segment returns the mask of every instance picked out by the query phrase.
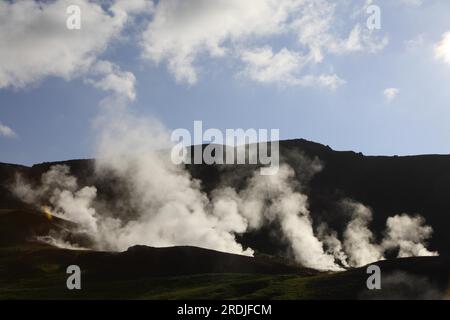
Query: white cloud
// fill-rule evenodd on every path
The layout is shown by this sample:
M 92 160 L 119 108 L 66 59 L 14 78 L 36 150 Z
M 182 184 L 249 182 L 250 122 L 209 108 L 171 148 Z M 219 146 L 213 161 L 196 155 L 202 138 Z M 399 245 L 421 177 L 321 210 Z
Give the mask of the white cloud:
M 294 84 L 299 80 L 295 74 L 305 65 L 307 59 L 295 52 L 292 52 L 284 48 L 274 55 L 271 47 L 264 47 L 253 50 L 247 50 L 241 53 L 241 60 L 247 64 L 244 74 L 255 81 L 266 83 L 274 82 L 286 84 Z
M 304 62 L 311 64 L 322 62 L 327 54 L 345 54 L 358 51 L 374 52 L 383 48 L 387 42 L 387 38 L 379 40 L 369 31 L 356 24 L 348 31 L 338 32 L 335 9 L 337 5 L 325 0 L 194 0 L 160 0 L 155 8 L 154 17 L 142 37 L 143 57 L 156 63 L 166 63 L 169 70 L 178 82 L 197 83 L 199 70 L 196 64 L 200 56 L 219 57 L 229 56 L 242 58 L 250 63 L 244 72 L 255 80 L 288 75 L 292 78 L 292 71 Z M 270 39 L 279 35 L 297 38 L 294 44 L 295 50 L 283 50 L 268 59 L 276 65 L 282 65 L 284 71 L 276 72 L 274 66 L 266 65 L 255 70 L 254 62 L 257 57 L 248 57 L 256 41 L 256 47 L 269 47 Z M 307 79 L 324 78 L 319 74 L 310 74 Z M 270 55 L 270 47 L 264 55 Z M 322 82 L 310 80 L 306 82 Z
M 188 1 L 174 0 L 164 0 L 159 2 L 155 9 L 154 19 L 149 25 L 143 36 L 142 44 L 144 57 L 158 63 L 162 61 L 167 61 L 169 70 L 173 73 L 177 80 L 192 83 L 197 82 L 197 71 L 193 64 L 198 54 L 206 53 L 212 56 L 223 56 L 228 50 L 225 45 L 226 40 L 235 41 L 244 39 L 250 36 L 265 36 L 282 32 L 283 23 L 287 18 L 289 9 L 295 10 L 304 0 L 283 0 L 279 1 L 267 0 L 258 1 L 222 0 L 192 0 Z
M 309 58 L 301 55 L 299 53 L 290 51 L 285 48 L 281 49 L 278 53 L 273 53 L 272 48 L 268 47 L 265 47 L 252 50 L 247 50 L 241 53 L 241 59 L 247 65 L 241 74 L 255 81 L 263 83 L 275 83 L 284 86 L 293 86 L 302 85 L 300 86 L 317 85 L 327 87 L 334 89 L 345 82 L 334 74 L 328 75 L 323 75 L 315 76 L 307 75 L 305 76 L 301 75 L 302 68 L 308 63 Z
M 101 5 L 87 0 L 58 0 L 50 2 L 41 2 L 33 0 L 0 2 L 0 42 L 9 44 L 0 48 L 0 89 L 10 87 L 21 88 L 51 76 L 60 77 L 67 80 L 80 77 L 100 89 L 122 94 L 131 99 L 135 97 L 134 85 L 136 81 L 133 74 L 123 71 L 111 62 L 108 74 L 99 72 L 97 64 L 104 64 L 100 56 L 113 41 L 119 39 L 126 25 L 139 13 L 153 14 L 141 37 L 142 54 L 145 59 L 157 63 L 165 63 L 177 81 L 192 84 L 197 82 L 200 69 L 199 57 L 206 56 L 216 58 L 222 57 L 239 58 L 247 64 L 241 74 L 247 74 L 250 79 L 261 82 L 288 85 L 317 85 L 335 88 L 344 82 L 335 74 L 328 74 L 331 65 L 321 65 L 330 54 L 348 54 L 354 52 L 376 52 L 387 46 L 387 38 L 380 38 L 358 23 L 349 25 L 347 18 L 339 20 L 337 9 L 340 5 L 327 0 L 162 0 L 154 4 L 148 0 L 112 0 Z M 245 57 L 257 47 L 275 51 L 269 46 L 280 37 L 295 39 L 289 43 L 289 48 L 278 51 L 267 62 L 275 65 L 255 66 L 254 60 Z M 69 5 L 77 5 L 81 7 L 82 30 L 67 30 L 66 25 L 67 14 L 66 10 Z M 284 69 L 279 72 L 274 69 L 281 64 Z
M 406 40 L 404 43 L 407 50 L 414 50 L 423 47 L 425 43 L 425 35 L 423 34 L 419 34 L 413 38 L 409 40 Z
M 291 27 L 298 36 L 299 43 L 309 49 L 309 54 L 313 56 L 315 62 L 321 62 L 327 53 L 340 54 L 346 54 L 359 51 L 365 51 L 373 53 L 382 49 L 388 44 L 388 38 L 386 37 L 379 39 L 367 28 L 362 28 L 360 24 L 356 24 L 351 30 L 349 34 L 342 36 L 337 33 L 337 25 L 339 25 L 336 15 L 336 9 L 337 5 L 324 0 L 307 1 L 301 12 L 292 22 Z
M 312 75 L 308 75 L 302 78 L 302 84 L 306 86 L 320 86 L 327 87 L 333 90 L 337 89 L 340 86 L 346 83 L 346 81 L 340 78 L 335 74 L 323 74 L 316 76 Z
M 441 41 L 436 44 L 435 49 L 435 56 L 437 59 L 442 61 L 450 65 L 450 31 L 445 33 L 442 37 Z
M 394 100 L 398 95 L 400 91 L 398 88 L 388 88 L 384 90 L 383 93 L 387 101 L 390 102 Z
M 118 95 L 126 97 L 133 101 L 136 97 L 135 86 L 136 79 L 133 73 L 121 71 L 119 67 L 112 63 L 108 61 L 98 61 L 92 68 L 91 72 L 96 79 L 90 78 L 86 80 L 90 84 L 99 89 L 106 91 L 111 91 Z
M 0 136 L 6 137 L 8 138 L 12 138 L 17 136 L 17 134 L 9 127 L 5 125 L 0 122 Z
M 402 4 L 417 6 L 418 6 L 422 5 L 423 1 L 424 0 L 400 0 L 398 1 Z
M 87 0 L 60 0 L 49 2 L 39 2 L 31 0 L 10 2 L 0 1 L 0 66 L 0 88 L 12 87 L 21 88 L 50 76 L 60 77 L 69 80 L 88 73 L 97 60 L 99 55 L 105 50 L 112 40 L 116 39 L 120 34 L 131 14 L 146 10 L 149 6 L 145 0 L 115 1 L 106 9 L 95 3 Z M 66 20 L 69 16 L 66 12 L 68 5 L 78 5 L 81 10 L 81 30 L 69 30 L 66 26 Z M 106 88 L 109 85 L 98 85 Z

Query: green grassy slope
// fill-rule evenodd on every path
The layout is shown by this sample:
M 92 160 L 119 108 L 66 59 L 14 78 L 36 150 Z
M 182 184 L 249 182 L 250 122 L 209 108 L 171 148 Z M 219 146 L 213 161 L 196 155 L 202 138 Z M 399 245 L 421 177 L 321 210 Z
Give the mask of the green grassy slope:
M 129 260 L 125 253 L 114 254 L 99 252 L 60 249 L 36 243 L 24 245 L 0 248 L 0 299 L 334 299 L 409 298 L 439 299 L 445 297 L 449 276 L 450 265 L 448 260 L 439 257 L 399 259 L 379 262 L 383 275 L 383 279 L 392 279 L 383 283 L 383 289 L 375 292 L 367 290 L 365 286 L 367 276 L 364 267 L 339 273 L 321 273 L 299 269 L 298 271 L 286 269 L 286 273 L 240 273 L 238 269 L 228 268 L 233 272 L 176 274 L 172 269 L 172 274 L 158 275 L 150 266 L 123 263 L 117 265 L 113 262 L 122 259 Z M 66 280 L 68 276 L 65 271 L 69 264 L 78 264 L 82 270 L 82 289 L 71 291 L 66 288 Z M 105 255 L 114 255 L 110 263 L 104 263 Z M 194 259 L 204 259 L 203 255 L 196 251 Z M 146 266 L 149 271 L 145 273 Z M 121 272 L 116 272 L 119 267 Z

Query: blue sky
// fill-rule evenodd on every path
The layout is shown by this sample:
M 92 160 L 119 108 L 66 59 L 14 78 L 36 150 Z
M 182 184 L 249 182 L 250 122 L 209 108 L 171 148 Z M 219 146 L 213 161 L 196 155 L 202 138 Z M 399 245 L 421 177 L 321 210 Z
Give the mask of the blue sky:
M 450 44 L 450 2 L 442 0 L 343 1 L 338 3 L 322 0 L 256 0 L 243 3 L 237 1 L 171 0 L 155 2 L 140 0 L 91 2 L 85 0 L 36 2 L 26 0 L 0 3 L 0 161 L 26 164 L 94 156 L 95 132 L 93 125 L 105 98 L 125 99 L 129 111 L 141 117 L 156 117 L 169 129 L 183 128 L 192 129 L 194 120 L 202 120 L 208 128 L 279 128 L 281 139 L 304 138 L 328 145 L 337 150 L 352 150 L 370 155 L 450 153 Z M 81 7 L 81 30 L 66 29 L 67 6 L 74 3 Z M 368 30 L 366 7 L 376 4 L 381 10 L 381 30 Z

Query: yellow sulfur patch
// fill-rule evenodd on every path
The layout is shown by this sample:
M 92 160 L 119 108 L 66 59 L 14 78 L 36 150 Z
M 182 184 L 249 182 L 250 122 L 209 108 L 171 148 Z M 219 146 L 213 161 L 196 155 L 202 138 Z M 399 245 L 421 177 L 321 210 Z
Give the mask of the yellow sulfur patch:
M 49 207 L 47 206 L 42 206 L 41 208 L 43 212 L 46 216 L 48 220 L 52 220 L 53 215 L 52 214 Z

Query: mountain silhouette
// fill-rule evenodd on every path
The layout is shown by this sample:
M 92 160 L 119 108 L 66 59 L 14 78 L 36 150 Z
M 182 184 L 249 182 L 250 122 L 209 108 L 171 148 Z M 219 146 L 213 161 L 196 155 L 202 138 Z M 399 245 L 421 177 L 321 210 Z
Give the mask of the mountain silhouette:
M 50 162 L 28 166 L 0 163 L 0 250 L 9 254 L 0 259 L 4 267 L 0 271 L 9 282 L 0 284 L 6 289 L 0 296 L 32 297 L 33 290 L 19 294 L 13 279 L 29 279 L 31 288 L 39 288 L 43 298 L 64 294 L 60 289 L 53 291 L 49 289 L 53 282 L 65 277 L 64 266 L 70 263 L 78 263 L 85 267 L 87 279 L 94 289 L 86 297 L 103 297 L 108 288 L 105 281 L 125 281 L 130 288 L 117 297 L 184 298 L 188 297 L 199 298 L 195 293 L 182 291 L 205 281 L 205 297 L 290 298 L 420 298 L 435 297 L 435 292 L 444 295 L 449 283 L 450 227 L 450 155 L 386 156 L 369 156 L 349 151 L 334 151 L 329 147 L 302 139 L 280 141 L 281 163 L 287 163 L 293 168 L 304 193 L 308 195 L 309 210 L 315 225 L 325 221 L 332 229 L 342 232 L 349 219 L 339 208 L 338 203 L 343 199 L 352 199 L 370 207 L 374 213 L 371 228 L 377 238 L 382 238 L 387 217 L 403 213 L 422 215 L 434 230 L 428 249 L 440 252 L 440 257 L 423 257 L 387 260 L 379 263 L 385 271 L 397 277 L 386 285 L 395 289 L 377 294 L 365 291 L 366 268 L 359 268 L 336 274 L 321 273 L 305 268 L 283 257 L 287 247 L 276 231 L 277 225 L 269 225 L 259 230 L 248 232 L 238 237 L 240 243 L 255 250 L 255 258 L 229 254 L 195 247 L 156 248 L 136 246 L 119 253 L 61 249 L 37 242 L 36 237 L 45 236 L 53 232 L 66 233 L 67 238 L 88 246 L 88 240 L 70 233 L 72 223 L 56 217 L 49 221 L 38 209 L 24 203 L 12 194 L 11 188 L 18 174 L 37 185 L 43 174 L 56 164 L 69 165 L 71 174 L 76 177 L 80 186 L 96 186 L 99 198 L 106 200 L 121 196 L 120 183 L 115 176 L 99 177 L 95 174 L 95 159 Z M 226 182 L 238 189 L 244 187 L 246 181 L 258 167 L 257 165 L 219 165 L 194 164 L 186 166 L 192 177 L 201 181 L 201 189 L 208 194 Z M 159 277 L 163 287 L 159 287 L 165 294 L 133 289 L 140 279 L 147 279 L 148 285 L 156 286 L 155 277 Z M 309 287 L 304 297 L 300 291 L 287 297 L 276 290 L 277 286 L 285 288 L 296 287 L 302 278 Z M 321 162 L 323 169 L 314 174 L 305 173 L 304 159 L 315 159 Z M 410 287 L 404 288 L 404 282 L 416 283 L 430 287 L 428 297 Z M 164 286 L 176 279 L 184 284 L 166 292 Z M 212 287 L 212 277 L 207 275 L 218 274 L 222 288 Z M 242 287 L 234 285 L 236 281 L 243 283 Z M 402 283 L 396 283 L 397 279 L 405 279 Z M 72 292 L 67 297 L 74 297 Z

